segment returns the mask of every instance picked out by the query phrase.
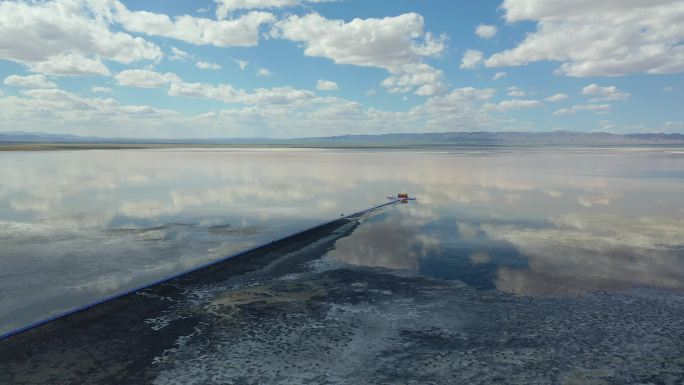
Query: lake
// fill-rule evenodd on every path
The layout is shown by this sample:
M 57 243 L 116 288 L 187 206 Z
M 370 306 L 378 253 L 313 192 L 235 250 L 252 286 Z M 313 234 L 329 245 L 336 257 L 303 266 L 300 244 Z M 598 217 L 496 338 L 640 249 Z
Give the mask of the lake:
M 519 320 L 574 309 L 567 319 L 596 306 L 617 317 L 617 304 L 602 302 L 619 298 L 620 317 L 638 316 L 641 309 L 624 303 L 663 300 L 682 310 L 684 269 L 684 150 L 663 148 L 473 148 L 362 149 L 181 149 L 0 152 L 0 332 L 5 332 L 43 318 L 161 278 L 387 201 L 387 196 L 407 191 L 418 200 L 399 203 L 364 216 L 356 227 L 306 266 L 317 275 L 341 270 L 363 274 L 383 272 L 389 291 L 409 276 L 419 280 L 415 292 L 472 300 L 481 311 L 485 296 L 503 296 Z M 460 325 L 467 321 L 450 313 L 466 305 L 448 302 L 432 315 L 448 326 L 458 317 Z M 397 319 L 427 304 L 398 302 L 383 313 Z M 482 326 L 505 329 L 496 309 L 480 314 Z M 179 377 L 192 372 L 184 365 L 167 373 Z M 439 282 L 460 287 L 456 292 L 443 288 Z

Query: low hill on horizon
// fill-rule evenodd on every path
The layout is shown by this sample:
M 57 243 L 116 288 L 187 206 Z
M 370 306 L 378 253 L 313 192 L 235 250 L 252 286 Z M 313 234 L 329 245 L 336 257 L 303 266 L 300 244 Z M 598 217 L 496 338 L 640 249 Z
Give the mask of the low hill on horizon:
M 150 138 L 109 138 L 80 136 L 67 134 L 51 134 L 36 132 L 12 132 L 0 133 L 0 143 L 29 143 L 33 144 L 44 143 L 99 144 L 177 144 L 200 145 L 268 145 L 313 146 L 415 146 L 438 145 L 463 146 L 529 146 L 552 145 L 597 146 L 607 145 L 611 146 L 666 145 L 684 145 L 684 135 L 676 133 L 651 133 L 617 134 L 601 132 L 588 133 L 567 131 L 555 131 L 551 132 L 456 132 L 434 133 L 397 133 L 373 135 L 350 135 L 285 139 L 267 138 L 196 138 L 174 139 Z

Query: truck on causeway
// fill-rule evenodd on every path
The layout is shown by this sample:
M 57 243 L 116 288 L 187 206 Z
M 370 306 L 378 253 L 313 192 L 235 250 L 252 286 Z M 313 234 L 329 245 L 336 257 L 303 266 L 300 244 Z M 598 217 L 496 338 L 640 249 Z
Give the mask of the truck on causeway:
M 395 200 L 399 200 L 400 202 L 405 203 L 410 200 L 416 200 L 416 198 L 414 197 L 410 197 L 408 193 L 398 193 L 396 197 L 390 196 L 386 197 L 389 199 Z

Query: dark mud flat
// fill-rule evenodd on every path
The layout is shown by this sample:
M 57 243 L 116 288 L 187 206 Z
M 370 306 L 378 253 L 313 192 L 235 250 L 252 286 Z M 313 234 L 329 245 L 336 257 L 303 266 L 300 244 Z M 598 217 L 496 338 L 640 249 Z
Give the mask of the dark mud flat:
M 341 239 L 355 231 L 360 222 L 352 217 L 256 251 L 244 257 L 142 291 L 0 341 L 0 384 L 479 384 L 682 384 L 684 380 L 684 301 L 680 295 L 641 290 L 618 294 L 599 293 L 576 298 L 547 298 L 519 297 L 492 290 L 480 290 L 455 280 L 440 280 L 388 269 L 356 267 L 321 258 Z

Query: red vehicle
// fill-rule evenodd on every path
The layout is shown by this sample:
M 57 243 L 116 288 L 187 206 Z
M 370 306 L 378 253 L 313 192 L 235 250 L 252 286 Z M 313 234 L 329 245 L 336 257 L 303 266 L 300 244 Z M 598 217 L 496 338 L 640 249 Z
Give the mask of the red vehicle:
M 410 200 L 414 200 L 417 198 L 413 197 L 409 197 L 409 194 L 407 193 L 398 193 L 396 197 L 388 196 L 387 198 L 389 199 L 398 200 L 402 202 L 406 202 Z

